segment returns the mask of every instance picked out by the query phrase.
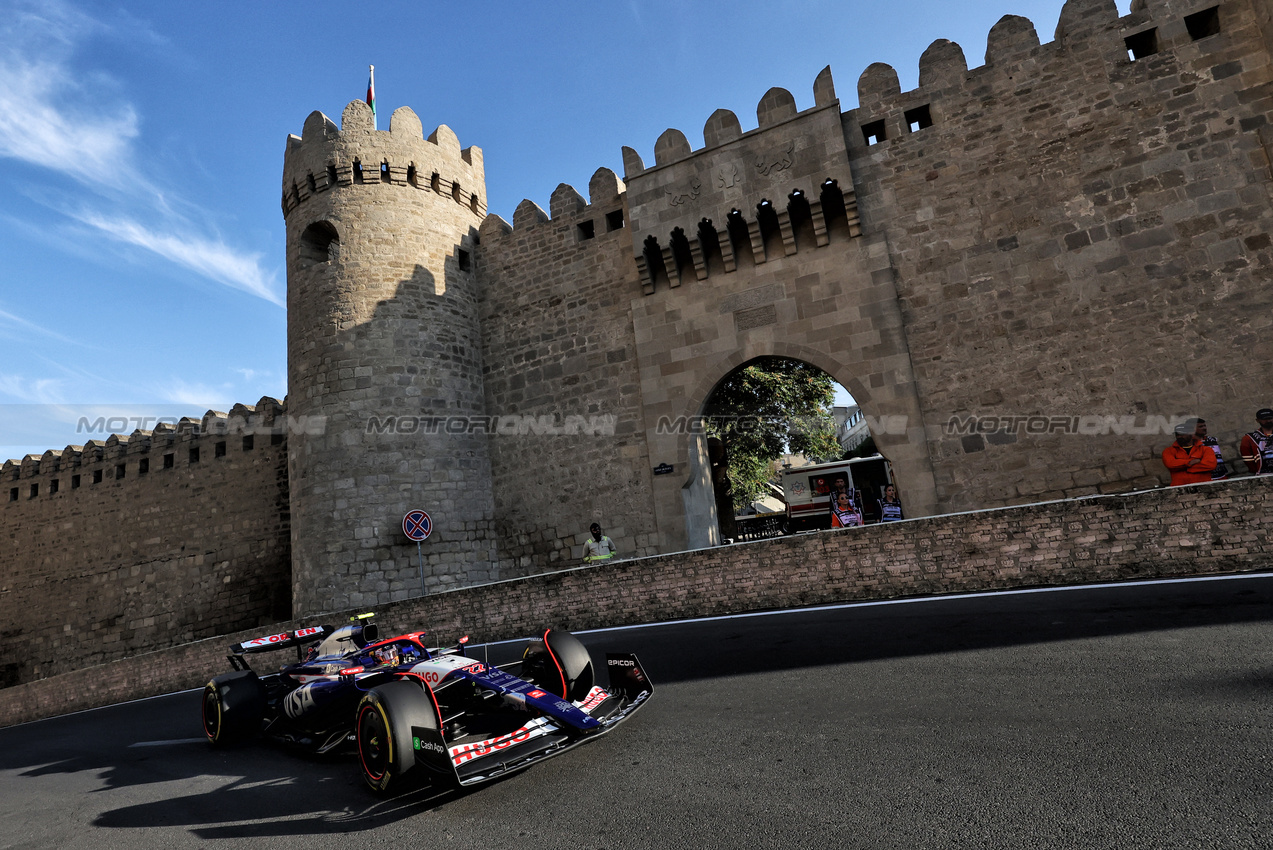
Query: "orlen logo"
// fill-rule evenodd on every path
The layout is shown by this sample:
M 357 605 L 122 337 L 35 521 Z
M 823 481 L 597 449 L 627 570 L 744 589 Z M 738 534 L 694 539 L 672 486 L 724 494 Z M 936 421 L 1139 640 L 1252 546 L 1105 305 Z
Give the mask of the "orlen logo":
M 546 694 L 546 692 L 539 690 L 532 690 L 525 695 L 529 698 L 543 698 Z
M 505 736 L 475 744 L 452 748 L 451 754 L 454 764 L 458 765 L 474 758 L 481 757 L 529 739 L 531 735 L 530 730 L 523 728 Z

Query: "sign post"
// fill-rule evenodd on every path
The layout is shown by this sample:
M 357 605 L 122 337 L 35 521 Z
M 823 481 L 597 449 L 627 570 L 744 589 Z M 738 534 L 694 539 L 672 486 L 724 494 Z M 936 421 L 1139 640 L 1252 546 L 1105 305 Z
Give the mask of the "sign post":
M 407 538 L 415 541 L 417 545 L 418 559 L 420 574 L 422 596 L 426 594 L 423 568 L 422 543 L 430 534 L 432 529 L 432 522 L 426 511 L 415 509 L 410 511 L 404 516 L 402 525 L 403 531 Z

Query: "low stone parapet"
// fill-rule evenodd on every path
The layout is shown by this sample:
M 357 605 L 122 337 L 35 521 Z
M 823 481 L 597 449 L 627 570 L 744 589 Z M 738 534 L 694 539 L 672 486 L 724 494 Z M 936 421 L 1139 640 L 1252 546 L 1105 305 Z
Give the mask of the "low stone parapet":
M 517 638 L 548 625 L 575 630 L 819 604 L 961 592 L 1254 571 L 1273 566 L 1273 541 L 1270 534 L 1273 478 L 1248 478 L 1192 486 L 1033 504 L 792 536 L 625 561 L 615 561 L 455 590 L 377 607 L 382 634 L 426 628 L 433 643 L 448 645 L 467 633 L 476 642 Z M 0 690 L 0 726 L 201 686 L 211 675 L 230 669 L 225 659 L 229 645 L 249 637 L 322 623 L 338 625 L 359 611 L 338 612 L 191 643 Z M 272 664 L 291 660 L 285 652 L 260 658 Z

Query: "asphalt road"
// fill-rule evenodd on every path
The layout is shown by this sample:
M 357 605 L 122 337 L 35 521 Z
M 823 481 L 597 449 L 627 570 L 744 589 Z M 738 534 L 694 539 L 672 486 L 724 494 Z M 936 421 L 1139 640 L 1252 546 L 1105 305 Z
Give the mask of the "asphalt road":
M 301 758 L 267 744 L 213 752 L 200 738 L 197 693 L 186 693 L 0 730 L 0 848 L 146 848 L 195 846 L 216 840 L 259 848 L 397 847 L 688 848 L 718 847 L 984 848 L 1273 848 L 1273 575 L 1230 579 L 970 597 L 825 609 L 581 634 L 592 649 L 637 651 L 657 690 L 647 707 L 605 738 L 477 791 L 438 793 L 426 788 L 384 801 L 364 792 L 353 760 Z

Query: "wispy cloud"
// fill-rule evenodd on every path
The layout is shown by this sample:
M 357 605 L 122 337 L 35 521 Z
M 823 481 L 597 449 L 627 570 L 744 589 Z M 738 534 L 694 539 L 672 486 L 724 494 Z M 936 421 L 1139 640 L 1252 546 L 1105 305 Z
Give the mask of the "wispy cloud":
M 52 1 L 38 5 L 21 2 L 11 3 L 0 31 L 0 85 L 0 155 L 58 171 L 84 183 L 119 187 L 138 180 L 133 166 L 132 143 L 138 135 L 138 117 L 131 104 L 118 100 L 107 78 L 97 74 L 75 74 L 70 63 L 76 42 L 101 28 L 97 22 L 62 2 Z
M 210 279 L 244 291 L 280 306 L 286 306 L 272 275 L 267 275 L 260 266 L 260 254 L 243 255 L 221 242 L 208 240 L 195 236 L 152 230 L 134 221 L 116 218 L 109 218 L 93 213 L 84 213 L 77 216 L 79 220 L 120 241 L 143 248 Z
M 64 382 L 60 380 L 51 378 L 32 379 L 24 376 L 8 374 L 0 374 L 0 397 L 8 397 L 29 404 L 61 404 L 64 400 L 62 395 Z
M 227 399 L 233 398 L 234 394 L 232 387 L 228 386 L 211 386 L 200 384 L 193 384 L 178 380 L 171 385 L 162 389 L 160 393 L 168 403 L 194 406 L 210 409 L 218 405 L 224 407 L 228 404 Z
M 0 335 L 4 335 L 6 328 L 15 328 L 34 333 L 66 344 L 79 345 L 80 343 L 63 335 L 45 328 L 37 324 L 6 311 L 0 309 Z
M 63 0 L 42 0 L 37 4 L 24 0 L 0 1 L 0 158 L 14 159 L 67 176 L 119 208 L 66 213 L 111 238 L 141 248 L 201 276 L 284 307 L 275 275 L 263 269 L 260 254 L 239 251 L 222 241 L 196 235 L 199 229 L 172 211 L 174 206 L 190 206 L 149 182 L 137 166 L 140 119 L 135 107 L 120 93 L 117 81 L 100 69 L 79 67 L 74 63 L 78 46 L 92 35 L 112 35 L 110 27 Z M 162 224 L 142 223 L 153 218 Z

